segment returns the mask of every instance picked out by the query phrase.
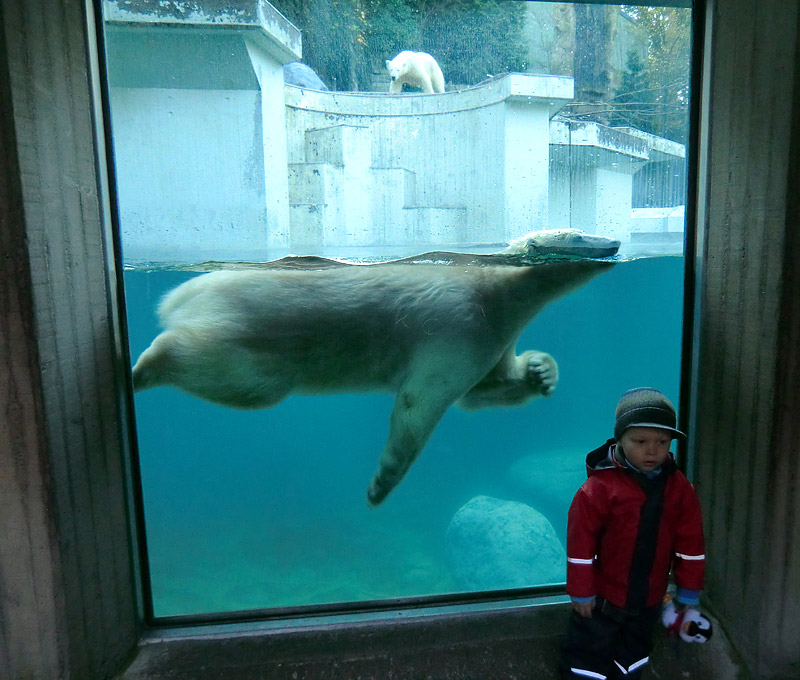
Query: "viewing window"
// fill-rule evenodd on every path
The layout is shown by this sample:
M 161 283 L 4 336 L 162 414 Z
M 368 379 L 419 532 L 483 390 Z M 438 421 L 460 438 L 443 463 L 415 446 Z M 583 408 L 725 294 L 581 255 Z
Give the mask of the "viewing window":
M 627 388 L 658 387 L 678 406 L 680 393 L 692 13 L 689 7 L 485 0 L 422 2 L 415 0 L 197 0 L 193 2 L 103 1 L 103 24 L 129 343 L 134 370 L 134 402 L 149 618 L 291 614 L 461 600 L 487 593 L 503 598 L 564 586 L 566 516 L 573 494 L 585 478 L 584 455 L 612 436 L 615 402 Z

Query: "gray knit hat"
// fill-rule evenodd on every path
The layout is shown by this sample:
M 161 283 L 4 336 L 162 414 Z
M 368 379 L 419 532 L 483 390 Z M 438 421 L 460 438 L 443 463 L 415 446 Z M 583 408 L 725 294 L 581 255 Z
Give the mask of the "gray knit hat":
M 685 438 L 685 434 L 676 429 L 676 413 L 672 404 L 662 392 L 652 388 L 644 387 L 630 390 L 623 394 L 616 407 L 615 418 L 614 437 L 618 442 L 626 430 L 632 427 L 651 427 L 665 430 L 669 432 L 675 437 Z

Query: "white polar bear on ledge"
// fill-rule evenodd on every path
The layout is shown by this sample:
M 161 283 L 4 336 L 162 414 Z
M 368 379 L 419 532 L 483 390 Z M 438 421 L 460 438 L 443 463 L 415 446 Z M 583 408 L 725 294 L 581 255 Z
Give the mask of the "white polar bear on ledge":
M 430 54 L 423 52 L 402 51 L 394 59 L 386 61 L 386 67 L 390 75 L 390 93 L 395 94 L 401 93 L 403 84 L 406 83 L 411 86 L 419 88 L 425 93 L 444 93 L 444 78 L 441 70 L 437 62 Z
M 316 395 L 351 392 L 388 392 L 396 394 L 387 441 L 367 494 L 369 505 L 378 505 L 406 474 L 447 409 L 454 403 L 465 409 L 518 405 L 553 392 L 558 378 L 557 364 L 549 354 L 531 349 L 516 356 L 515 345 L 528 322 L 550 303 L 575 290 L 614 265 L 614 261 L 591 259 L 615 255 L 620 242 L 567 229 L 536 232 L 516 241 L 504 253 L 483 256 L 448 253 L 430 253 L 402 260 L 368 265 L 353 265 L 315 257 L 287 258 L 252 269 L 213 272 L 190 279 L 166 295 L 158 309 L 164 331 L 143 351 L 132 371 L 136 391 L 169 384 L 203 399 L 235 409 L 271 408 L 291 394 Z M 542 257 L 537 262 L 525 258 L 531 254 Z

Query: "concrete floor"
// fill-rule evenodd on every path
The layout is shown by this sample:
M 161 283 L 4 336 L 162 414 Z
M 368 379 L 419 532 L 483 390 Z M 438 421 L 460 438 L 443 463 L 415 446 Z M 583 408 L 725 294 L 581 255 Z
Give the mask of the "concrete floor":
M 560 640 L 569 614 L 569 605 L 553 605 L 433 616 L 401 615 L 370 621 L 324 625 L 305 625 L 292 629 L 256 629 L 242 625 L 221 630 L 152 631 L 144 640 L 134 660 L 118 680 L 195 680 L 199 679 L 266 680 L 556 680 Z M 648 674 L 652 680 L 749 680 L 749 676 L 739 663 L 717 621 L 714 636 L 706 645 L 685 644 L 659 634 Z

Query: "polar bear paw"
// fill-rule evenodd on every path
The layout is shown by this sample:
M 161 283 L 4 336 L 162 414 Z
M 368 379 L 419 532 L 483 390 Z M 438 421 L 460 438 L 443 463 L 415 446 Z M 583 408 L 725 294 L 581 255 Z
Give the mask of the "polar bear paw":
M 548 398 L 553 392 L 558 380 L 558 368 L 555 359 L 547 353 L 533 350 L 523 353 L 523 358 L 526 374 L 526 379 L 532 392 L 538 393 Z
M 371 482 L 367 490 L 367 503 L 369 507 L 375 507 L 381 503 L 387 496 L 390 490 L 380 483 L 376 476 Z

